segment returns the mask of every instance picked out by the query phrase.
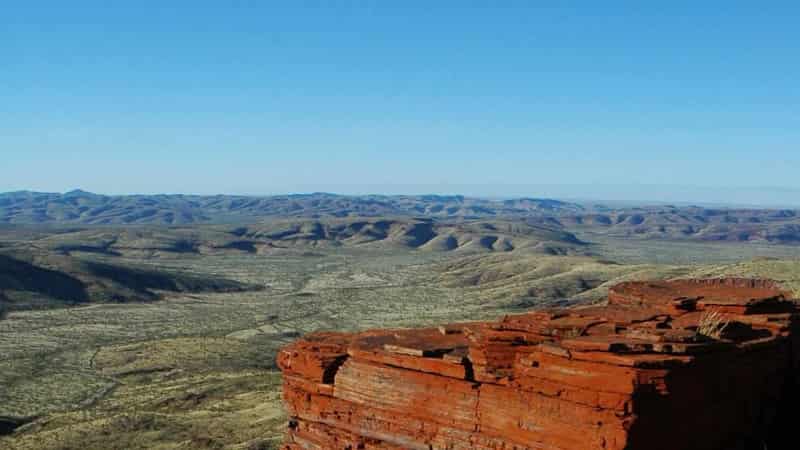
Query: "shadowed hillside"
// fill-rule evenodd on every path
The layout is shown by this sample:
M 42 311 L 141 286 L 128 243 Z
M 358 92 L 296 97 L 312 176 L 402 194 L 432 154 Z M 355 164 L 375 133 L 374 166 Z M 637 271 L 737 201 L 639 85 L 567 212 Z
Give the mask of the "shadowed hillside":
M 99 301 L 124 302 L 131 301 L 150 301 L 160 298 L 160 291 L 171 292 L 233 292 L 258 289 L 259 287 L 219 277 L 184 273 L 174 271 L 135 267 L 81 259 L 65 255 L 38 252 L 15 254 L 15 257 L 0 254 L 0 315 L 4 311 L 77 304 Z
M 0 254 L 0 290 L 7 291 L 25 291 L 40 294 L 44 296 L 73 303 L 79 303 L 87 300 L 86 285 L 78 279 L 65 273 L 36 266 L 27 262 L 19 260 Z

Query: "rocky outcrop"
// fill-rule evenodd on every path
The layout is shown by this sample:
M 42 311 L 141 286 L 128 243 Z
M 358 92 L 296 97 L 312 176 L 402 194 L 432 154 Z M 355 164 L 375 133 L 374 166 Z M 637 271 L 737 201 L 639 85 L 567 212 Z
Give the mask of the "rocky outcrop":
M 546 310 L 508 316 L 499 321 L 456 324 L 430 329 L 368 331 L 358 334 L 316 333 L 285 347 L 277 357 L 284 376 L 284 400 L 291 418 L 284 449 L 484 449 L 488 450 L 693 449 L 780 448 L 783 411 L 794 398 L 797 356 L 797 309 L 789 294 L 768 280 L 716 279 L 624 283 L 610 289 L 607 305 L 560 310 Z

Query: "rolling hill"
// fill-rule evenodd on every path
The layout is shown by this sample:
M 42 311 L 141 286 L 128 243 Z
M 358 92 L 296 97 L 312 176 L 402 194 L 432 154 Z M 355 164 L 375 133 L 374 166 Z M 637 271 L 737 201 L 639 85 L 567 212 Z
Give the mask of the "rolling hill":
M 587 205 L 540 198 L 490 199 L 471 198 L 458 195 L 368 195 L 352 196 L 321 193 L 271 196 L 197 195 L 141 195 L 107 196 L 76 190 L 64 194 L 23 191 L 0 194 L 0 225 L 48 225 L 52 226 L 121 225 L 154 225 L 185 226 L 201 224 L 249 224 L 268 221 L 312 219 L 324 222 L 338 219 L 389 218 L 408 220 L 420 218 L 453 223 L 480 220 L 502 220 L 525 221 L 531 225 L 570 232 L 591 232 L 620 238 L 738 242 L 756 242 L 780 244 L 800 244 L 800 211 L 781 209 L 712 208 L 697 206 L 610 207 L 599 204 Z M 295 233 L 287 233 L 296 240 L 322 241 L 299 228 Z M 369 240 L 369 236 L 353 230 L 354 239 Z M 446 247 L 456 245 L 451 239 L 434 243 Z M 380 236 L 383 231 L 370 224 L 366 229 Z M 328 227 L 334 235 L 342 234 Z
M 446 218 L 475 218 L 525 216 L 565 212 L 578 212 L 583 208 L 576 204 L 554 200 L 528 198 L 505 200 L 480 199 L 457 196 L 424 195 L 418 196 L 391 196 L 377 195 L 349 196 L 321 193 L 257 197 L 225 195 L 204 196 L 194 195 L 140 195 L 108 196 L 77 190 L 62 194 L 24 191 L 0 194 L 0 223 L 31 224 L 174 224 L 251 222 L 257 219 L 280 217 L 339 217 L 416 216 Z
M 551 225 L 557 225 L 570 230 L 584 230 L 618 237 L 642 239 L 656 239 L 741 242 L 766 242 L 778 244 L 800 244 L 800 212 L 792 210 L 703 208 L 696 206 L 680 207 L 667 207 L 630 208 L 611 211 L 572 215 L 568 214 L 560 216 L 548 222 Z
M 174 227 L 149 225 L 44 227 L 16 226 L 0 226 L 0 310 L 13 310 L 97 302 L 151 301 L 160 298 L 162 292 L 232 292 L 258 289 L 259 286 L 242 283 L 209 273 L 185 273 L 158 262 L 161 257 L 173 262 L 215 255 L 237 257 L 251 255 L 301 255 L 318 250 L 341 248 L 392 251 L 452 252 L 466 254 L 514 251 L 521 248 L 536 254 L 563 255 L 584 253 L 585 244 L 570 233 L 557 229 L 504 220 L 442 221 L 417 218 L 333 218 L 321 219 L 302 218 L 267 221 L 250 225 L 197 225 Z
M 418 249 L 424 251 L 510 251 L 516 249 L 530 249 L 550 254 L 564 254 L 577 252 L 586 245 L 572 234 L 561 229 L 506 220 L 437 220 L 418 218 L 338 218 L 316 219 L 299 218 L 266 221 L 250 225 L 200 225 L 173 227 L 155 226 L 97 226 L 41 229 L 32 233 L 30 228 L 0 227 L 0 248 L 5 247 L 8 251 L 31 248 L 62 255 L 87 253 L 111 257 L 116 256 L 147 257 L 228 253 L 269 254 L 280 250 L 343 247 Z
M 151 301 L 161 298 L 161 292 L 236 292 L 261 289 L 260 285 L 250 285 L 218 276 L 179 272 L 172 270 L 149 268 L 84 259 L 58 253 L 35 250 L 28 251 L 0 252 L 0 316 L 6 311 L 57 306 L 74 305 L 92 302 L 112 302 Z

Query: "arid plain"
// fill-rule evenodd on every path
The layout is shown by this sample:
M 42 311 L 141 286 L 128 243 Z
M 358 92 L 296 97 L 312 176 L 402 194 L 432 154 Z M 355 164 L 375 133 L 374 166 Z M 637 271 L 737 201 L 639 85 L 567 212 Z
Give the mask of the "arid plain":
M 575 223 L 559 226 L 518 218 L 337 218 L 265 220 L 253 224 L 164 226 L 127 224 L 46 228 L 19 225 L 3 227 L 1 251 L 6 259 L 0 285 L 6 312 L 0 323 L 0 416 L 8 435 L 0 438 L 4 449 L 184 448 L 275 449 L 282 437 L 286 419 L 280 403 L 280 376 L 273 363 L 276 349 L 301 335 L 315 330 L 360 330 L 379 327 L 407 327 L 491 318 L 540 306 L 593 302 L 603 297 L 608 286 L 623 280 L 733 275 L 769 277 L 800 294 L 800 246 L 769 240 L 707 240 L 669 236 L 630 237 L 609 232 L 606 228 Z M 31 279 L 49 283 L 51 289 L 31 288 Z M 78 282 L 86 295 L 70 294 L 69 287 Z

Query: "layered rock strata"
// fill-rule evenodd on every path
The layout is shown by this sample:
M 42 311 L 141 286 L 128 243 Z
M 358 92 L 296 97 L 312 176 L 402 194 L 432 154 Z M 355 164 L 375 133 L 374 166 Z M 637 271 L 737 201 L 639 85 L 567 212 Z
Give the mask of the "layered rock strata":
M 761 448 L 774 434 L 785 400 L 793 396 L 798 358 L 797 308 L 790 295 L 768 280 L 715 279 L 623 283 L 612 288 L 604 306 L 538 311 L 504 317 L 501 321 L 454 324 L 432 329 L 375 330 L 356 334 L 316 333 L 281 349 L 277 359 L 284 376 L 284 399 L 290 418 L 284 449 L 420 449 L 551 450 L 632 449 L 653 450 Z

